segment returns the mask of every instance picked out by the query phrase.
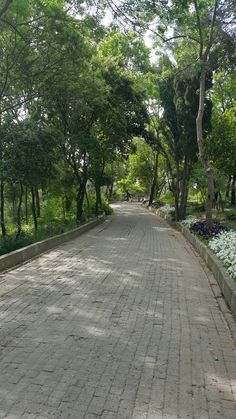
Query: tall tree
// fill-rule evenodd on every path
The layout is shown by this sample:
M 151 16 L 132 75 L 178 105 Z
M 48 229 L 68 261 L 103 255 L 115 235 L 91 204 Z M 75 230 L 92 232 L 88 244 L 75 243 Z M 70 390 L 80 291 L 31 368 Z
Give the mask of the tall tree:
M 224 53 L 223 45 L 235 46 L 235 41 L 234 36 L 236 29 L 234 17 L 236 9 L 236 5 L 234 0 L 225 1 L 221 0 L 187 0 L 183 1 L 175 0 L 168 2 L 160 0 L 155 2 L 125 0 L 118 3 L 107 1 L 107 3 L 121 22 L 134 27 L 139 31 L 144 32 L 148 29 L 152 31 L 158 40 L 158 44 L 167 45 L 175 54 L 174 49 L 181 52 L 178 56 L 179 64 L 186 69 L 191 69 L 199 79 L 199 91 L 198 112 L 196 118 L 196 124 L 197 138 L 199 153 L 206 175 L 208 183 L 206 201 L 206 218 L 210 221 L 212 218 L 212 209 L 214 197 L 214 185 L 212 169 L 206 149 L 203 125 L 203 121 L 205 109 L 206 91 L 206 79 L 207 73 L 213 69 Z

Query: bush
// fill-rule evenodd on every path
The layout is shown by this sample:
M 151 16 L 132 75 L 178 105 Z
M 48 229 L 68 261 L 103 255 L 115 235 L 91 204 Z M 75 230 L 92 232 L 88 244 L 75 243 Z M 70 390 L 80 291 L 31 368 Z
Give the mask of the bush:
M 180 221 L 180 224 L 185 227 L 189 229 L 195 224 L 200 221 L 194 217 L 190 215 L 188 216 L 187 216 L 185 220 Z
M 218 258 L 222 260 L 229 274 L 236 280 L 236 232 L 231 230 L 232 231 L 224 232 L 218 236 L 210 240 L 209 245 L 210 249 L 215 253 Z
M 208 221 L 204 220 L 205 221 L 199 221 L 195 223 L 190 227 L 190 231 L 197 234 L 203 238 L 207 240 L 208 240 L 214 237 L 223 232 L 228 230 L 229 229 L 225 226 L 221 224 L 215 222 L 211 224 L 210 225 Z
M 105 212 L 106 215 L 111 215 L 113 212 L 112 208 L 109 205 L 107 200 L 103 197 L 102 200 L 101 212 Z
M 29 234 L 25 233 L 23 233 L 18 237 L 17 238 L 15 234 L 9 235 L 11 236 L 2 237 L 0 240 L 0 255 L 3 255 L 23 247 L 27 246 L 31 244 L 35 241 L 33 236 Z
M 91 195 L 90 195 L 87 203 L 87 200 L 84 201 L 83 210 L 83 214 L 82 219 L 83 221 L 87 221 L 89 218 L 93 218 L 96 214 L 96 199 L 95 194 Z M 102 204 L 100 208 L 99 209 L 99 214 L 103 214 L 105 212 L 106 215 L 110 215 L 113 212 L 111 207 L 109 205 L 107 200 L 103 195 L 102 197 Z

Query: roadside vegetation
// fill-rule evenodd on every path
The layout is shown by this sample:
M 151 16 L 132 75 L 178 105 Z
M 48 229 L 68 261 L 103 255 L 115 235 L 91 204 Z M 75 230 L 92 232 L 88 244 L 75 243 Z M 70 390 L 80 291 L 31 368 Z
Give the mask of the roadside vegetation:
M 199 231 L 205 227 L 226 235 L 223 225 L 230 231 L 236 229 L 236 25 L 235 18 L 236 6 L 233 0 L 156 1 L 152 2 L 134 0 L 85 2 L 65 0 L 28 1 L 24 0 L 1 0 L 0 5 L 0 222 L 1 227 L 0 255 L 33 242 L 68 230 L 104 212 L 111 213 L 109 202 L 121 199 L 142 201 L 172 215 L 178 222 L 190 215 L 199 223 Z M 152 46 L 146 44 L 147 33 L 152 37 Z M 236 247 L 234 236 L 231 245 Z

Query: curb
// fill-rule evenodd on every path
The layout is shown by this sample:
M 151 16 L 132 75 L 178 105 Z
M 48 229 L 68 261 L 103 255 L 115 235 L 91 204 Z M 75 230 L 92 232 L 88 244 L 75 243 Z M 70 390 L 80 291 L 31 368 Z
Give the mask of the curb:
M 168 215 L 163 214 L 157 209 L 148 208 L 151 212 L 163 218 L 174 228 L 181 232 L 186 239 L 187 239 L 204 261 L 206 265 L 212 272 L 220 288 L 226 302 L 236 316 L 236 284 L 233 280 L 229 275 L 224 267 L 217 257 L 211 252 L 207 246 L 202 243 L 199 239 L 186 228 L 182 226 L 179 223 L 171 221 Z
M 37 242 L 25 247 L 16 250 L 5 255 L 0 256 L 0 272 L 4 271 L 15 266 L 23 263 L 65 242 L 73 239 L 89 230 L 103 222 L 105 220 L 105 216 L 103 215 L 94 220 L 87 223 L 75 229 L 47 239 Z

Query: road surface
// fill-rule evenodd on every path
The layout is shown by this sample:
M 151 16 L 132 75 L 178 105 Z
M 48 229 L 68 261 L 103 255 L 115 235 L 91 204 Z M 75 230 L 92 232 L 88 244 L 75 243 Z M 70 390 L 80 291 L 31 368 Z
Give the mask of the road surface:
M 163 221 L 138 205 L 128 204 L 115 205 L 115 214 L 102 224 L 82 236 L 0 276 L 0 418 L 23 419 L 69 418 L 80 419 L 236 419 L 236 351 L 230 330 L 209 284 L 210 274 L 179 232 L 174 231 Z

